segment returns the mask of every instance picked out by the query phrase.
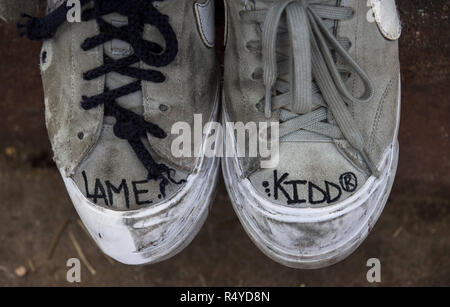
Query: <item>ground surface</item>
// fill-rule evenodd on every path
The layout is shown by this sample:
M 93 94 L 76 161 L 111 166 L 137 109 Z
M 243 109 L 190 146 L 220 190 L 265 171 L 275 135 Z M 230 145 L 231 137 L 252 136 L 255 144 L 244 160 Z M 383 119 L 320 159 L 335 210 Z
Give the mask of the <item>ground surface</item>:
M 0 198 L 0 285 L 67 285 L 65 264 L 68 258 L 78 257 L 67 230 L 63 232 L 52 258 L 48 261 L 47 254 L 58 227 L 68 219 L 72 220 L 70 228 L 96 272 L 94 276 L 83 266 L 82 285 L 192 286 L 308 286 L 351 285 L 368 286 L 365 276 L 367 258 L 378 257 L 382 264 L 382 285 L 450 285 L 450 177 L 449 144 L 450 122 L 449 86 L 450 82 L 449 1 L 398 0 L 404 26 L 404 32 L 401 42 L 401 54 L 403 73 L 403 110 L 400 134 L 401 151 L 398 175 L 387 207 L 370 236 L 357 251 L 346 260 L 330 268 L 312 271 L 303 271 L 286 268 L 269 260 L 252 244 L 236 218 L 221 179 L 211 215 L 198 236 L 188 248 L 172 259 L 156 265 L 143 267 L 131 267 L 109 262 L 76 223 L 77 217 L 51 158 L 51 152 L 44 125 L 43 96 L 38 66 L 39 44 L 19 39 L 15 27 L 0 23 L 0 94 Z M 29 272 L 23 277 L 16 276 L 15 269 L 24 265 Z

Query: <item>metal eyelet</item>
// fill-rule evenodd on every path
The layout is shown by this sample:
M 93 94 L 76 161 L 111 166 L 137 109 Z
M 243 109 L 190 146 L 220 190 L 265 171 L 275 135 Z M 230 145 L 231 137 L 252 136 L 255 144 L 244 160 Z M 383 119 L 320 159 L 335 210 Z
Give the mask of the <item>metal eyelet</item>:
M 262 102 L 261 101 L 259 102 L 254 105 L 257 111 L 262 112 L 263 110 L 262 106 Z
M 162 104 L 159 105 L 159 110 L 162 112 L 167 112 L 169 109 L 170 108 L 166 105 Z

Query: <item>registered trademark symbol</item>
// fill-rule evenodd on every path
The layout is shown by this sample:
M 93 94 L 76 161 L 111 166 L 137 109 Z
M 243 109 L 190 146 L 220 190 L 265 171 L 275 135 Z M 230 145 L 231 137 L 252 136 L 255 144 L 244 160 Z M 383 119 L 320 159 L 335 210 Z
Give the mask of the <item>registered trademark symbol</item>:
M 358 184 L 356 175 L 353 173 L 349 172 L 341 175 L 339 180 L 340 184 L 344 191 L 348 192 L 350 193 L 355 191 L 357 187 Z

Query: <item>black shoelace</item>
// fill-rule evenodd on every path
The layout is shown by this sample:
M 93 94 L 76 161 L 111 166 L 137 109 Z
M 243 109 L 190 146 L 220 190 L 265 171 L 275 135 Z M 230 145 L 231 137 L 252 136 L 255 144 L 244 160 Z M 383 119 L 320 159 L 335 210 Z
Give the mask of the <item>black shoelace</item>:
M 106 74 L 114 72 L 137 79 L 136 81 L 113 90 L 105 89 L 103 93 L 91 97 L 83 96 L 81 104 L 84 109 L 88 110 L 103 104 L 105 116 L 111 116 L 115 118 L 114 133 L 119 139 L 126 139 L 148 172 L 148 180 L 160 181 L 160 192 L 165 197 L 165 188 L 169 183 L 182 184 L 185 180 L 176 181 L 173 177 L 176 171 L 164 164 L 158 164 L 143 144 L 142 139 L 147 137 L 147 133 L 157 138 L 163 139 L 168 135 L 158 126 L 145 120 L 144 117 L 126 109 L 117 104 L 116 99 L 123 96 L 142 90 L 141 80 L 149 81 L 157 83 L 165 82 L 165 77 L 160 71 L 135 68 L 130 66 L 142 61 L 152 67 L 162 67 L 171 63 L 175 58 L 178 52 L 178 43 L 176 35 L 169 23 L 168 17 L 160 13 L 153 5 L 153 0 L 80 0 L 82 6 L 92 1 L 94 2 L 94 7 L 90 9 L 85 9 L 82 14 L 82 21 L 96 20 L 99 26 L 100 34 L 85 40 L 81 46 L 84 52 L 114 39 L 118 39 L 128 43 L 132 46 L 134 53 L 117 61 L 104 54 L 104 64 L 83 74 L 84 80 L 92 80 Z M 37 18 L 27 15 L 22 15 L 28 19 L 24 25 L 19 23 L 18 27 L 26 30 L 20 36 L 26 36 L 32 40 L 50 39 L 54 36 L 59 26 L 66 21 L 68 9 L 66 0 L 59 7 L 49 14 L 42 18 Z M 165 39 L 165 49 L 160 45 L 142 38 L 145 23 L 157 28 Z M 128 17 L 128 25 L 116 27 L 104 21 L 102 16 L 115 13 Z

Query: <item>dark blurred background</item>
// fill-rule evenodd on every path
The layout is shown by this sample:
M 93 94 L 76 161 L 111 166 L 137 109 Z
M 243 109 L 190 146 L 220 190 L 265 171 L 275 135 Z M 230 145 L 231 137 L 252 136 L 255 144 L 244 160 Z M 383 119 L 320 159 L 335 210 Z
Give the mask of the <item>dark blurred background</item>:
M 271 261 L 258 250 L 246 235 L 233 211 L 222 180 L 209 218 L 197 238 L 182 253 L 167 261 L 152 266 L 134 267 L 126 266 L 106 258 L 77 223 L 77 217 L 52 159 L 52 155 L 45 128 L 43 94 L 39 72 L 39 56 L 40 44 L 19 38 L 15 25 L 0 22 L 0 207 L 0 285 L 32 285 L 37 286 L 66 285 L 66 259 L 79 257 L 69 234 L 73 234 L 96 274 L 82 264 L 82 285 L 139 286 L 370 286 L 366 279 L 368 258 L 380 258 L 382 267 L 382 286 L 450 286 L 450 184 L 449 137 L 450 37 L 449 14 L 450 1 L 438 0 L 397 0 L 403 23 L 403 35 L 400 41 L 403 82 L 403 108 L 400 136 L 401 151 L 398 173 L 391 196 L 384 212 L 371 234 L 358 250 L 346 260 L 330 268 L 312 271 L 289 269 Z M 218 56 L 222 59 L 223 19 L 222 2 L 217 0 Z M 61 232 L 57 231 L 70 220 L 70 225 Z M 54 252 L 51 258 L 47 256 L 53 245 Z M 61 240 L 52 245 L 59 233 Z

